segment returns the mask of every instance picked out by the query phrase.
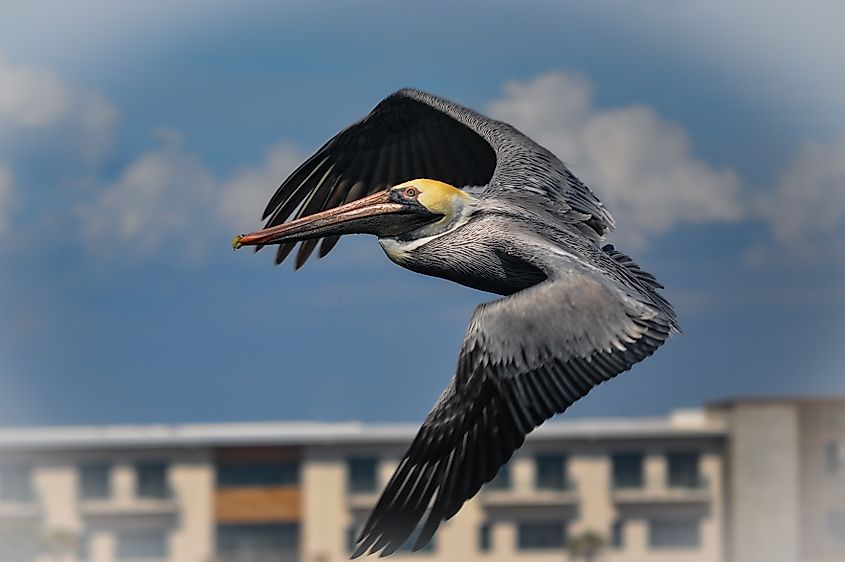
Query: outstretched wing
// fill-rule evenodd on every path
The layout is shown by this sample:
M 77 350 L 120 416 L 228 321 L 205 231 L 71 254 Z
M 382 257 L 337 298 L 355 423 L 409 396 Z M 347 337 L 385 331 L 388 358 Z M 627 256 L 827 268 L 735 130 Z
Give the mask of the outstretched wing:
M 358 199 L 382 189 L 416 178 L 436 179 L 458 187 L 486 185 L 493 176 L 497 162 L 494 147 L 472 127 L 485 119 L 472 111 L 437 97 L 412 90 L 400 90 L 381 101 L 366 117 L 337 134 L 299 167 L 284 181 L 269 201 L 262 218 L 267 220 L 265 227 L 275 226 L 288 220 L 302 217 Z M 302 267 L 320 240 L 303 241 L 296 257 L 296 268 Z M 277 264 L 283 262 L 296 243 L 279 244 L 276 257 Z M 322 239 L 319 255 L 324 257 L 337 242 L 337 237 Z
M 385 98 L 364 118 L 337 134 L 293 172 L 280 186 L 270 200 L 263 214 L 266 228 L 332 208 L 408 180 L 423 178 L 439 180 L 457 187 L 484 187 L 481 197 L 505 198 L 516 204 L 527 199 L 542 206 L 565 221 L 578 225 L 587 236 L 597 239 L 613 226 L 613 219 L 592 191 L 577 178 L 557 157 L 509 125 L 489 118 L 445 99 L 413 89 L 402 89 Z M 336 244 L 338 237 L 301 241 L 294 265 L 301 267 L 320 242 L 319 257 L 325 256 Z M 277 250 L 276 263 L 283 262 L 297 243 L 282 243 Z
M 425 546 L 442 521 L 450 518 L 507 462 L 529 432 L 554 414 L 562 412 L 600 383 L 613 377 L 653 353 L 671 333 L 672 320 L 658 309 L 633 298 L 594 273 L 574 265 L 546 281 L 505 298 L 477 307 L 462 345 L 455 377 L 426 419 L 373 510 L 359 538 L 354 557 L 381 550 L 386 556 L 402 545 L 425 517 L 415 549 Z

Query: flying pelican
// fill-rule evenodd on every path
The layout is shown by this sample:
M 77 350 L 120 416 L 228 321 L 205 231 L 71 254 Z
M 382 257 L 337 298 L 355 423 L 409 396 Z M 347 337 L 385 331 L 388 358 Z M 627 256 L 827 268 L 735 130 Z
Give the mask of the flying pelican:
M 327 255 L 342 234 L 375 234 L 387 257 L 404 268 L 503 296 L 476 308 L 461 347 L 455 376 L 432 409 L 372 511 L 359 536 L 353 558 L 368 552 L 390 555 L 418 529 L 414 550 L 424 547 L 444 520 L 451 518 L 508 461 L 530 431 L 589 392 L 592 387 L 628 369 L 651 354 L 679 329 L 673 307 L 657 292 L 663 285 L 626 255 L 600 242 L 615 222 L 599 200 L 556 156 L 511 126 L 420 90 L 403 89 L 385 98 L 367 116 L 337 134 L 289 176 L 271 198 L 263 214 L 265 229 L 234 238 L 233 248 L 277 244 L 276 263 L 282 263 L 298 242 L 295 268 L 302 267 L 319 242 L 319 257 Z

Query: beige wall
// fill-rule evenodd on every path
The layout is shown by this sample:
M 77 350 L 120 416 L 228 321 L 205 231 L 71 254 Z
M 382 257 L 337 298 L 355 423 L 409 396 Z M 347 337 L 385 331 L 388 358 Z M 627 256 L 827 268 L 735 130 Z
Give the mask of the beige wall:
M 739 404 L 731 411 L 730 467 L 732 514 L 732 535 L 730 557 L 731 562 L 796 562 L 798 558 L 798 522 L 797 518 L 798 496 L 798 428 L 796 411 L 791 404 Z
M 511 488 L 506 491 L 486 491 L 466 504 L 456 517 L 440 526 L 433 553 L 394 554 L 395 562 L 463 560 L 470 562 L 541 562 L 566 559 L 559 549 L 546 552 L 517 549 L 517 522 L 525 519 L 564 519 L 570 536 L 591 529 L 609 538 L 614 521 L 624 520 L 623 548 L 607 548 L 600 560 L 604 562 L 838 562 L 845 559 L 845 545 L 831 538 L 827 517 L 833 512 L 845 512 L 845 469 L 834 475 L 825 467 L 825 445 L 836 441 L 845 452 L 845 403 L 837 401 L 745 401 L 717 407 L 709 412 L 710 420 L 722 420 L 727 433 L 687 435 L 679 432 L 673 437 L 613 435 L 531 438 L 510 462 Z M 83 532 L 90 538 L 91 562 L 113 562 L 117 535 L 123 527 L 164 526 L 169 530 L 169 562 L 208 562 L 214 557 L 214 456 L 211 448 L 169 448 L 48 451 L 26 453 L 0 452 L 0 463 L 9 459 L 35 464 L 34 487 L 39 500 L 32 505 L 0 504 L 0 520 L 36 523 L 44 531 Z M 399 439 L 389 442 L 327 444 L 307 443 L 302 447 L 300 553 L 301 562 L 338 562 L 348 560 L 347 530 L 367 516 L 404 451 L 405 444 Z M 701 546 L 689 549 L 654 549 L 649 544 L 649 526 L 652 519 L 699 518 Z M 135 497 L 135 461 L 157 459 L 169 462 L 174 498 L 167 500 L 140 500 Z M 100 459 L 113 464 L 112 497 L 108 502 L 81 502 L 77 497 L 77 464 Z M 707 482 L 706 489 L 668 489 L 667 485 L 667 451 L 691 449 L 700 451 L 700 470 Z M 611 484 L 611 452 L 636 449 L 645 455 L 645 487 L 633 490 L 614 490 Z M 557 492 L 535 489 L 535 455 L 553 451 L 566 453 L 568 474 L 575 489 Z M 371 456 L 380 458 L 378 492 L 350 496 L 346 489 L 346 461 L 350 456 Z M 486 523 L 492 524 L 492 551 L 479 552 L 479 528 Z
M 517 549 L 517 521 L 543 519 L 565 520 L 570 534 L 594 529 L 608 538 L 612 523 L 620 516 L 626 519 L 624 549 L 607 549 L 601 560 L 612 562 L 662 561 L 669 562 L 719 562 L 722 554 L 722 454 L 718 440 L 701 439 L 695 448 L 701 451 L 701 472 L 710 485 L 703 491 L 668 490 L 665 485 L 667 471 L 665 452 L 679 447 L 678 442 L 655 440 L 634 443 L 646 453 L 646 477 L 648 486 L 635 501 L 618 505 L 611 491 L 610 452 L 620 447 L 631 446 L 630 442 L 529 444 L 511 460 L 511 488 L 507 491 L 486 491 L 468 502 L 454 518 L 441 526 L 435 537 L 435 549 L 433 553 L 394 554 L 389 558 L 398 562 L 452 560 L 487 562 L 505 562 L 515 560 L 527 562 L 559 562 L 564 559 L 561 550 L 527 551 Z M 379 467 L 380 487 L 386 483 L 396 466 L 403 450 L 396 448 L 341 447 L 312 447 L 307 451 L 303 467 L 304 512 L 301 549 L 303 562 L 338 562 L 348 560 L 347 529 L 354 522 L 363 521 L 379 494 L 350 495 L 346 491 L 346 460 L 348 456 L 369 454 L 382 459 Z M 672 517 L 689 513 L 701 516 L 701 547 L 693 549 L 653 549 L 649 547 L 648 524 L 651 517 Z M 575 486 L 574 491 L 550 492 L 536 490 L 534 454 L 545 450 L 568 452 L 568 473 Z M 492 523 L 492 550 L 484 554 L 478 550 L 479 528 L 485 522 Z M 687 441 L 682 449 L 691 448 Z
M 122 529 L 147 527 L 166 528 L 168 539 L 169 562 L 209 562 L 213 553 L 211 518 L 212 514 L 213 464 L 206 450 L 174 450 L 125 451 L 23 452 L 2 452 L 0 462 L 23 462 L 34 466 L 32 477 L 35 496 L 30 519 L 40 535 L 65 534 L 87 538 L 88 562 L 112 562 L 115 558 L 117 533 Z M 135 473 L 133 463 L 145 459 L 165 460 L 169 466 L 168 477 L 174 496 L 164 501 L 135 498 Z M 107 500 L 83 501 L 78 498 L 78 465 L 83 462 L 106 461 L 111 464 L 111 497 Z M 63 562 L 77 560 L 75 551 L 62 555 L 44 555 L 38 561 Z
M 800 555 L 802 562 L 840 562 L 845 560 L 845 536 L 835 539 L 828 527 L 828 515 L 835 512 L 845 514 L 845 407 L 835 404 L 809 402 L 800 406 L 798 410 L 799 452 L 799 503 Z M 836 444 L 839 452 L 839 471 L 831 472 L 827 466 L 827 454 L 826 447 L 830 444 Z

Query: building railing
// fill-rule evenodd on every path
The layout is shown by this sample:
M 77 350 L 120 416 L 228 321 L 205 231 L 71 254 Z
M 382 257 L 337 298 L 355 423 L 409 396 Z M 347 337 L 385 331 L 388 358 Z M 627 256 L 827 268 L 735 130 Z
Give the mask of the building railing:
M 709 480 L 705 477 L 700 475 L 693 479 L 673 480 L 667 477 L 663 479 L 657 478 L 653 478 L 637 480 L 622 480 L 624 481 L 611 480 L 611 490 L 652 490 L 675 489 L 700 490 L 709 489 Z
M 690 479 L 681 479 L 673 481 L 671 478 L 667 479 L 666 486 L 673 489 L 685 489 L 698 490 L 707 489 L 709 486 L 709 480 L 703 476 L 699 475 L 697 477 Z
M 42 515 L 42 510 L 39 504 L 33 500 L 29 500 L 24 502 L 18 502 L 6 501 L 0 502 L 0 522 L 8 520 L 23 519 L 29 519 L 38 518 Z
M 525 489 L 515 487 L 512 482 L 506 485 L 492 486 L 488 483 L 481 488 L 481 492 L 485 494 L 517 493 L 534 492 L 552 492 L 571 493 L 577 491 L 577 484 L 574 480 L 568 479 L 557 485 L 545 484 L 534 482 L 529 488 Z
M 535 482 L 533 489 L 538 491 L 565 492 L 575 492 L 577 487 L 575 481 L 568 479 L 559 484 L 543 483 Z
M 482 492 L 478 497 L 482 504 L 490 506 L 546 505 L 550 506 L 559 505 L 570 505 L 578 503 L 578 492 L 574 481 L 567 481 L 564 486 L 555 488 L 549 487 L 539 488 L 535 486 L 528 488 L 498 488 L 490 489 L 482 488 Z
M 160 498 L 142 497 L 113 497 L 105 498 L 79 499 L 79 508 L 81 513 L 88 516 L 99 515 L 117 515 L 124 514 L 169 515 L 177 512 L 179 508 L 175 499 L 172 495 Z
M 670 482 L 666 479 L 650 478 L 640 482 L 630 481 L 625 482 L 611 481 L 612 498 L 618 503 L 648 501 L 667 501 L 694 502 L 707 501 L 711 494 L 709 481 L 700 475 L 698 478 L 682 481 Z
M 244 552 L 219 554 L 213 558 L 213 562 L 297 562 L 301 559 L 295 550 L 280 550 L 257 550 L 253 552 Z

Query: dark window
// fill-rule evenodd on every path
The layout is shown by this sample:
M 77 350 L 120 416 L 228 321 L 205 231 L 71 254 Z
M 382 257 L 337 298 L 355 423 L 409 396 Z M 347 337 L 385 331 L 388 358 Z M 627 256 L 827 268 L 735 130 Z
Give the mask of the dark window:
M 350 458 L 347 462 L 347 471 L 348 478 L 347 483 L 349 493 L 357 493 L 376 492 L 378 487 L 377 472 L 378 464 L 376 458 L 362 458 Z
M 699 471 L 699 454 L 694 452 L 674 452 L 667 454 L 668 470 L 668 483 L 670 487 L 695 488 L 701 487 L 703 483 Z
M 618 519 L 614 521 L 611 527 L 611 532 L 610 543 L 612 548 L 619 549 L 624 548 L 624 519 Z
M 233 463 L 219 464 L 217 472 L 217 487 L 268 486 L 295 485 L 299 483 L 299 462 L 275 462 L 273 463 Z
M 535 475 L 537 489 L 554 490 L 562 490 L 567 487 L 566 468 L 566 456 L 550 454 L 552 455 L 538 455 L 535 460 L 536 473 Z
M 136 496 L 142 498 L 156 498 L 158 499 L 170 497 L 170 489 L 167 479 L 167 465 L 160 462 L 145 462 L 136 464 Z
M 500 468 L 495 477 L 485 485 L 485 488 L 492 491 L 497 490 L 506 490 L 510 488 L 510 474 L 509 465 L 506 464 Z
M 828 512 L 826 517 L 827 523 L 827 531 L 829 536 L 835 544 L 845 544 L 845 510 Z
M 832 475 L 838 475 L 842 466 L 842 456 L 838 442 L 832 441 L 825 444 L 825 463 L 828 473 Z
M 643 486 L 643 453 L 617 453 L 612 455 L 613 477 L 613 486 L 617 488 L 637 488 Z
M 435 542 L 436 538 L 434 537 L 420 549 L 416 551 L 412 550 L 422 528 L 418 526 L 409 537 L 397 550 L 397 552 L 404 553 L 428 553 L 434 551 Z M 356 540 L 361 529 L 362 525 L 352 525 L 347 530 L 347 550 L 351 553 L 356 549 L 357 545 Z
M 396 552 L 409 553 L 415 552 L 412 549 L 419 536 L 422 526 L 418 526 L 409 537 Z M 432 536 L 431 540 L 415 553 L 429 553 L 434 551 L 436 538 Z
M 521 550 L 542 549 L 561 548 L 566 544 L 566 534 L 565 525 L 561 522 L 522 522 L 518 524 L 518 548 Z
M 359 525 L 350 525 L 347 529 L 347 534 L 346 538 L 347 546 L 347 551 L 351 553 L 356 549 L 357 543 L 357 537 L 360 530 Z
M 281 562 L 296 560 L 298 555 L 299 543 L 299 524 L 225 524 L 217 527 L 217 558 L 222 562 L 262 562 L 266 561 Z
M 489 552 L 492 548 L 492 525 L 489 523 L 483 523 L 479 528 L 478 547 L 481 552 Z
M 117 558 L 120 560 L 159 560 L 168 558 L 167 547 L 167 539 L 165 531 L 160 529 L 145 529 L 141 530 L 129 530 L 119 531 L 117 537 Z
M 6 465 L 0 466 L 0 501 L 21 502 L 30 502 L 33 498 L 33 491 L 31 475 L 31 467 L 27 465 Z
M 79 494 L 82 499 L 107 499 L 110 495 L 110 478 L 111 468 L 109 464 L 103 463 L 92 463 L 83 465 L 79 467 Z
M 649 524 L 649 543 L 651 548 L 695 548 L 699 547 L 700 543 L 699 520 L 671 519 L 652 519 Z
M 87 532 L 83 532 L 78 538 L 76 544 L 76 559 L 80 562 L 84 562 L 90 560 L 91 556 L 91 541 L 90 536 Z

